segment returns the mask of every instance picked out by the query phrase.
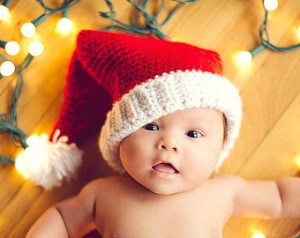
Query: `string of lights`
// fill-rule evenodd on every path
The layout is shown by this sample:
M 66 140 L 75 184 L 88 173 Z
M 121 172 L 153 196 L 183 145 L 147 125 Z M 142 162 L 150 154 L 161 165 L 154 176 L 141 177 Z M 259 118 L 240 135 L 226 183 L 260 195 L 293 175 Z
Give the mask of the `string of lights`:
M 21 94 L 23 87 L 24 83 L 24 79 L 22 74 L 22 70 L 20 70 L 19 73 L 19 77 L 17 78 L 17 82 L 13 92 L 12 99 L 12 109 L 10 114 L 4 113 L 0 114 L 0 132 L 8 133 L 11 137 L 13 142 L 16 146 L 20 144 L 25 148 L 27 147 L 25 142 L 27 137 L 23 131 L 18 128 L 17 123 L 17 105 L 19 97 Z M 0 156 L 0 161 L 3 163 L 10 164 L 14 164 L 14 160 L 8 157 L 2 156 Z M 6 62 L 9 63 L 11 62 L 1 55 L 0 56 L 0 60 L 5 62 L 2 65 Z
M 6 113 L 0 113 L 0 132 L 9 134 L 13 143 L 17 147 L 22 147 L 25 149 L 27 146 L 26 139 L 29 137 L 18 127 L 17 118 L 17 108 L 19 99 L 22 92 L 23 91 L 24 81 L 23 71 L 27 68 L 35 56 L 36 57 L 43 53 L 44 48 L 42 43 L 38 41 L 32 41 L 29 46 L 28 51 L 29 52 L 21 64 L 18 65 L 12 62 L 7 56 L 0 54 L 0 62 L 2 62 L 0 66 L 0 79 L 6 76 L 10 76 L 14 73 L 18 74 L 16 81 L 16 85 L 13 92 L 11 110 L 10 114 Z M 43 14 L 29 22 L 23 24 L 20 30 L 23 36 L 27 38 L 32 37 L 39 25 L 51 16 L 58 13 L 62 12 L 62 17 L 58 24 L 58 29 L 62 31 L 70 30 L 70 20 L 68 20 L 67 15 L 68 9 L 78 3 L 80 0 L 64 0 L 61 6 L 54 8 L 49 7 L 41 0 L 36 1 L 42 6 L 44 10 Z M 12 56 L 17 55 L 20 51 L 20 45 L 15 41 L 11 41 L 7 42 L 0 39 L 0 47 L 5 49 L 6 55 Z M 11 4 L 11 1 L 3 1 L 2 5 L 0 5 L 0 20 L 6 19 L 9 15 L 9 11 L 8 9 Z M 7 164 L 14 164 L 14 159 L 0 155 L 0 162 Z
M 26 140 L 29 137 L 18 127 L 17 118 L 17 109 L 18 101 L 23 89 L 24 80 L 23 71 L 28 67 L 32 60 L 43 52 L 43 44 L 38 41 L 32 41 L 28 48 L 29 53 L 20 65 L 17 65 L 10 60 L 4 55 L 0 54 L 0 78 L 17 73 L 17 81 L 12 98 L 11 112 L 10 114 L 4 113 L 0 114 L 0 132 L 9 134 L 15 146 L 25 148 L 27 147 Z M 145 34 L 154 33 L 157 37 L 169 38 L 159 30 L 160 28 L 168 22 L 171 18 L 183 5 L 197 1 L 198 0 L 174 0 L 177 4 L 170 12 L 162 23 L 158 25 L 157 20 L 166 2 L 163 0 L 160 7 L 154 17 L 146 11 L 149 0 L 143 0 L 140 4 L 134 0 L 128 0 L 136 10 L 135 15 L 135 20 L 134 25 L 125 24 L 113 17 L 116 15 L 112 4 L 109 0 L 105 0 L 106 3 L 110 9 L 110 12 L 100 13 L 101 17 L 112 19 L 112 25 L 103 29 L 105 30 L 113 28 L 140 34 Z M 27 38 L 32 37 L 35 33 L 37 27 L 51 16 L 61 12 L 63 17 L 59 20 L 57 27 L 60 32 L 67 32 L 71 30 L 72 24 L 68 17 L 68 9 L 78 3 L 80 0 L 64 0 L 63 4 L 56 8 L 52 8 L 46 5 L 44 1 L 38 0 L 37 1 L 45 11 L 38 17 L 29 22 L 23 24 L 20 29 L 22 35 Z M 0 39 L 0 47 L 5 49 L 6 53 L 11 56 L 17 55 L 20 51 L 20 45 L 15 41 L 11 41 L 7 42 Z M 8 17 L 9 13 L 8 7 L 9 7 L 12 1 L 1 1 L 4 2 L 0 6 L 0 21 Z M 0 155 L 0 162 L 8 164 L 14 164 L 14 159 Z M 146 25 L 143 27 L 137 25 L 139 14 L 141 14 L 145 20 Z M 117 22 L 120 26 L 116 26 Z
M 128 0 L 136 10 L 134 13 L 133 24 L 127 24 L 117 19 L 114 7 L 110 0 L 104 0 L 109 8 L 109 12 L 99 12 L 101 17 L 111 20 L 111 24 L 103 29 L 105 30 L 116 29 L 137 34 L 153 34 L 159 38 L 169 38 L 160 30 L 172 17 L 180 8 L 187 4 L 193 3 L 199 0 L 174 0 L 176 4 L 159 25 L 158 20 L 165 5 L 165 0 L 162 0 L 160 5 L 155 14 L 151 14 L 146 10 L 149 4 L 149 0 L 143 0 L 138 3 L 136 0 Z M 293 50 L 299 47 L 300 44 L 284 47 L 277 46 L 271 43 L 267 27 L 268 23 L 268 15 L 269 11 L 274 11 L 278 6 L 278 0 L 265 0 L 263 3 L 265 11 L 265 17 L 261 26 L 259 33 L 261 44 L 250 51 L 242 51 L 237 56 L 237 61 L 240 66 L 246 66 L 251 62 L 253 57 L 263 50 L 268 49 L 273 51 L 282 52 Z M 81 0 L 64 0 L 61 6 L 54 8 L 47 6 L 43 0 L 36 0 L 44 9 L 43 14 L 29 22 L 24 23 L 21 28 L 21 32 L 24 37 L 31 37 L 35 32 L 36 28 L 43 22 L 51 16 L 60 12 L 62 13 L 62 17 L 58 23 L 58 30 L 67 32 L 72 28 L 72 23 L 68 17 L 68 9 L 78 3 Z M 43 53 L 43 44 L 38 41 L 33 41 L 29 46 L 29 53 L 20 65 L 16 65 L 5 56 L 0 53 L 0 78 L 12 75 L 15 71 L 18 75 L 18 82 L 24 82 L 22 73 L 29 65 L 33 58 Z M 12 114 L 4 116 L 0 113 L 0 128 L 2 132 L 9 132 L 14 141 L 22 141 L 23 138 L 16 139 L 22 134 L 11 131 L 7 125 L 13 124 L 17 128 L 17 116 Z M 7 42 L 0 39 L 0 47 L 5 49 L 7 54 L 13 56 L 18 54 L 20 50 L 20 45 L 15 41 L 11 41 Z M 10 14 L 8 9 L 11 4 L 11 0 L 5 0 L 0 7 L 0 20 L 5 19 Z M 22 91 L 22 87 L 15 89 L 20 91 L 13 96 L 12 112 L 16 111 L 15 107 L 17 106 L 18 98 Z M 139 24 L 138 20 L 141 15 L 144 20 L 144 25 Z M 4 161 L 2 157 L 0 157 L 0 161 Z M 26 145 L 25 142 L 20 144 Z
M 43 44 L 38 41 L 34 41 L 29 45 L 28 54 L 19 66 L 11 61 L 8 57 L 16 55 L 20 52 L 21 46 L 15 40 L 7 41 L 0 39 L 0 47 L 5 50 L 6 55 L 0 53 L 0 83 L 2 78 L 10 76 L 15 73 L 17 74 L 16 83 L 12 96 L 11 113 L 0 113 L 0 133 L 5 133 L 9 134 L 15 146 L 24 148 L 28 147 L 26 141 L 28 137 L 18 126 L 17 117 L 17 109 L 20 96 L 23 90 L 24 82 L 23 71 L 28 68 L 32 60 L 43 52 Z M 161 1 L 160 5 L 155 13 L 150 14 L 148 10 L 150 0 L 126 0 L 133 6 L 135 10 L 133 17 L 133 23 L 129 24 L 125 23 L 118 19 L 113 5 L 110 0 L 104 0 L 109 9 L 107 12 L 99 12 L 99 15 L 103 18 L 110 20 L 110 25 L 101 29 L 106 30 L 115 29 L 136 34 L 152 34 L 159 38 L 170 39 L 167 35 L 162 32 L 162 27 L 166 25 L 170 20 L 183 6 L 197 2 L 199 0 L 173 0 L 175 5 L 168 13 L 164 19 L 160 20 L 165 4 L 165 0 Z M 278 5 L 278 0 L 263 0 L 265 16 L 259 30 L 260 44 L 249 51 L 243 51 L 238 54 L 236 59 L 242 67 L 250 64 L 254 56 L 266 49 L 277 52 L 284 52 L 293 50 L 300 47 L 300 44 L 293 45 L 284 47 L 278 46 L 271 42 L 268 30 L 269 16 L 269 12 L 277 9 Z M 77 4 L 81 0 L 64 0 L 61 6 L 54 8 L 47 6 L 43 0 L 36 0 L 37 3 L 41 5 L 44 11 L 41 15 L 30 22 L 24 23 L 20 30 L 24 37 L 29 38 L 35 34 L 36 28 L 52 16 L 61 12 L 62 17 L 59 21 L 57 27 L 59 31 L 64 32 L 70 31 L 72 27 L 72 23 L 68 16 L 68 10 Z M 9 8 L 11 4 L 11 0 L 4 0 L 0 2 L 0 21 L 6 19 L 10 13 Z M 0 162 L 7 164 L 14 165 L 14 159 L 4 156 L 0 156 Z M 261 232 L 253 232 L 252 238 L 265 238 L 266 236 Z M 143 23 L 139 22 L 141 18 L 145 21 Z M 300 26 L 298 29 L 300 36 Z M 300 238 L 299 234 L 296 238 Z
M 270 11 L 274 11 L 277 9 L 278 5 L 278 1 L 276 0 L 264 0 L 263 3 L 264 8 L 265 12 L 265 16 L 263 21 L 260 27 L 259 34 L 261 44 L 253 48 L 252 50 L 248 51 L 242 51 L 237 54 L 237 62 L 241 67 L 245 67 L 250 65 L 254 56 L 266 49 L 277 52 L 285 52 L 293 50 L 299 47 L 300 47 L 300 44 L 291 45 L 286 47 L 278 46 L 272 43 L 270 38 L 267 26 L 268 26 L 269 18 L 269 13 Z M 299 25 L 298 31 L 300 32 L 300 27 Z
M 116 13 L 114 10 L 113 4 L 109 0 L 105 0 L 105 1 L 110 10 L 107 12 L 99 12 L 100 16 L 111 20 L 111 25 L 107 26 L 108 27 L 103 28 L 104 30 L 115 29 L 121 30 L 126 32 L 138 34 L 148 34 L 153 33 L 156 37 L 161 38 L 169 39 L 169 37 L 161 31 L 161 28 L 168 23 L 173 16 L 179 9 L 188 4 L 193 3 L 199 0 L 174 0 L 177 4 L 171 9 L 167 15 L 164 20 L 159 23 L 160 16 L 165 5 L 165 0 L 162 0 L 159 7 L 155 14 L 151 14 L 146 10 L 149 4 L 149 0 L 143 0 L 138 3 L 136 0 L 128 0 L 135 9 L 133 24 L 127 24 L 121 21 L 116 18 Z M 139 24 L 138 21 L 140 15 L 142 15 L 145 24 L 143 25 Z
M 146 10 L 149 4 L 149 0 L 143 0 L 138 3 L 136 0 L 128 0 L 136 10 L 134 14 L 134 20 L 133 24 L 127 24 L 117 19 L 114 7 L 110 0 L 104 0 L 110 10 L 107 12 L 99 12 L 101 17 L 111 20 L 111 24 L 103 30 L 116 29 L 137 34 L 153 34 L 157 37 L 162 38 L 169 38 L 160 30 L 172 17 L 184 5 L 196 2 L 198 0 L 173 0 L 177 3 L 170 11 L 165 18 L 158 24 L 158 20 L 166 1 L 162 0 L 160 5 L 155 14 L 151 14 Z M 20 65 L 15 64 L 5 56 L 0 53 L 0 79 L 6 76 L 10 76 L 15 72 L 18 74 L 17 85 L 13 96 L 12 111 L 11 115 L 5 114 L 0 114 L 0 128 L 1 132 L 10 133 L 15 144 L 20 141 L 22 145 L 27 145 L 24 143 L 25 133 L 16 133 L 17 129 L 17 119 L 16 110 L 18 98 L 21 94 L 23 87 L 18 85 L 23 85 L 24 81 L 22 73 L 29 65 L 33 58 L 43 53 L 43 44 L 38 41 L 32 41 L 28 48 L 29 53 Z M 280 52 L 290 51 L 300 47 L 300 44 L 284 47 L 277 46 L 271 43 L 267 27 L 268 23 L 268 15 L 269 11 L 274 11 L 278 6 L 278 0 L 265 0 L 263 3 L 265 11 L 265 17 L 261 26 L 259 33 L 261 44 L 250 51 L 242 51 L 237 56 L 237 60 L 241 66 L 245 66 L 249 64 L 254 56 L 265 49 Z M 21 28 L 21 32 L 24 37 L 31 37 L 35 32 L 35 28 L 51 16 L 60 12 L 62 13 L 62 17 L 58 23 L 58 29 L 68 32 L 72 28 L 72 23 L 68 17 L 68 9 L 78 3 L 81 0 L 64 0 L 61 6 L 54 8 L 47 6 L 43 0 L 36 0 L 43 7 L 44 11 L 41 15 L 30 22 L 24 23 Z M 7 42 L 0 39 L 0 47 L 4 48 L 7 54 L 13 56 L 18 54 L 20 50 L 20 45 L 15 41 L 11 41 Z M 5 19 L 10 14 L 8 9 L 11 4 L 11 0 L 5 0 L 0 7 L 0 20 Z M 145 25 L 138 24 L 138 20 L 142 14 Z M 0 156 L 0 161 L 7 161 Z M 11 129 L 13 125 L 15 128 Z

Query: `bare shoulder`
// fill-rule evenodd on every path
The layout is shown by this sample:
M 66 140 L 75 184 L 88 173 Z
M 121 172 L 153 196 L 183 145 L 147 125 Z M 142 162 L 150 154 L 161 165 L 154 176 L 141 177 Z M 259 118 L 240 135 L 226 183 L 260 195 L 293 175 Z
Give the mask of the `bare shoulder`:
M 212 182 L 210 182 L 213 187 L 224 194 L 225 194 L 233 200 L 242 192 L 249 182 L 240 176 L 228 174 L 223 174 L 215 176 L 209 180 Z
M 85 193 L 96 193 L 107 190 L 109 188 L 115 187 L 120 183 L 120 179 L 119 176 L 114 176 L 110 177 L 100 178 L 93 180 L 86 185 L 85 186 L 82 190 L 81 192 Z
M 213 182 L 222 185 L 220 184 L 225 185 L 234 188 L 238 188 L 238 187 L 243 185 L 243 182 L 244 184 L 246 180 L 238 176 L 229 174 L 223 174 L 215 176 L 210 180 Z

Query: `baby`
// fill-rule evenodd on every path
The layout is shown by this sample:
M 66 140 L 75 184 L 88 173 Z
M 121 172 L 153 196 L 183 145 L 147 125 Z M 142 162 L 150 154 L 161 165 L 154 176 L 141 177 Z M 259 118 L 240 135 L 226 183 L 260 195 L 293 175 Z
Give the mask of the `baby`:
M 217 53 L 186 44 L 98 31 L 84 31 L 79 34 L 74 57 L 101 89 L 105 89 L 111 96 L 113 104 L 102 127 L 99 142 L 103 158 L 121 175 L 97 179 L 86 185 L 78 195 L 61 202 L 46 211 L 28 232 L 27 238 L 42 237 L 80 237 L 93 229 L 97 229 L 103 238 L 113 237 L 130 238 L 169 238 L 184 237 L 222 238 L 222 227 L 231 216 L 268 218 L 291 217 L 300 217 L 300 178 L 286 178 L 276 181 L 248 181 L 233 175 L 215 175 L 238 136 L 242 113 L 241 100 L 238 92 L 232 83 L 221 75 L 221 63 Z

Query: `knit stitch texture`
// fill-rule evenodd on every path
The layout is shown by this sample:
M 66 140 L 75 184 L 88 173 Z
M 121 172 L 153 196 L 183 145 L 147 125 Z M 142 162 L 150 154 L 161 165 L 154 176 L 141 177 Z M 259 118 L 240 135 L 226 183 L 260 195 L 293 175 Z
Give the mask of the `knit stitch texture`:
M 119 144 L 125 137 L 134 132 L 144 125 L 164 115 L 180 110 L 197 107 L 209 107 L 219 110 L 224 113 L 227 123 L 227 139 L 218 166 L 222 163 L 238 135 L 242 113 L 240 97 L 238 91 L 229 80 L 221 76 L 222 68 L 220 57 L 216 52 L 196 47 L 188 44 L 144 37 L 140 37 L 117 33 L 112 33 L 100 31 L 84 30 L 79 33 L 77 40 L 77 45 L 70 63 L 62 110 L 53 131 L 60 128 L 62 135 L 68 136 L 70 142 L 74 142 L 78 145 L 93 133 L 97 133 L 102 128 L 99 143 L 104 159 L 116 170 L 120 172 L 124 171 L 119 158 Z

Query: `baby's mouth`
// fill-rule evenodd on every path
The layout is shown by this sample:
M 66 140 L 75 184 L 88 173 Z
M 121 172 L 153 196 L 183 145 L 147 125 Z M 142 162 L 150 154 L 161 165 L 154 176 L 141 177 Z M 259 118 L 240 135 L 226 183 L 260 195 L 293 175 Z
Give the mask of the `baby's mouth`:
M 175 174 L 180 172 L 170 163 L 163 162 L 158 164 L 157 164 L 152 167 L 153 170 L 159 172 L 169 174 Z

